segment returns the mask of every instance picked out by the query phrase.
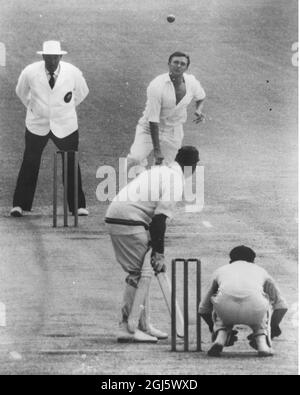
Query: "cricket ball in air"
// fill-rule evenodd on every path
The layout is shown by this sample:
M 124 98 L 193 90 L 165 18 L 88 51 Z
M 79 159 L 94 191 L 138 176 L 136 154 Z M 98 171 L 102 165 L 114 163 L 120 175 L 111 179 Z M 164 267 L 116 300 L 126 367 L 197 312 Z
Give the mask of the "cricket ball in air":
M 175 20 L 175 16 L 173 15 L 169 15 L 167 16 L 167 20 L 169 23 L 173 23 Z

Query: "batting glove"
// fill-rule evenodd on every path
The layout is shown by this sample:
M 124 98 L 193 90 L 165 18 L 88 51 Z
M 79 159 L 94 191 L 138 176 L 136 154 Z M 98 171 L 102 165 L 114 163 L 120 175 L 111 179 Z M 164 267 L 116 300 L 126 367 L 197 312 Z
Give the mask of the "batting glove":
M 165 272 L 166 271 L 166 267 L 164 261 L 164 254 L 158 253 L 159 252 L 154 252 L 151 257 L 151 264 L 156 275 L 157 274 L 161 272 Z

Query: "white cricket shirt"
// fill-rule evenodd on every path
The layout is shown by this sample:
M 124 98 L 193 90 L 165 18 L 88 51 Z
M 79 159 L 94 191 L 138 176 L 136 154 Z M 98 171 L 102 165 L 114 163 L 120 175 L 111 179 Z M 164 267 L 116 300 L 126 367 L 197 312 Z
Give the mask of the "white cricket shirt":
M 205 92 L 200 83 L 192 74 L 183 74 L 186 86 L 186 94 L 176 106 L 176 95 L 174 86 L 170 78 L 169 73 L 165 73 L 156 77 L 155 79 L 151 81 L 147 89 L 147 101 L 145 110 L 142 117 L 139 122 L 144 128 L 149 129 L 149 122 L 155 122 L 160 124 L 160 130 L 163 131 L 163 130 L 167 131 L 186 122 L 187 116 L 187 108 L 192 100 L 202 100 L 206 97 Z
M 159 214 L 163 214 L 172 219 L 174 214 L 176 203 L 182 199 L 184 182 L 182 169 L 177 162 L 173 162 L 170 166 L 154 166 L 142 173 L 123 188 L 115 197 L 111 203 L 106 213 L 106 217 L 115 219 L 141 221 L 147 225 L 151 223 L 153 216 Z M 111 234 L 131 234 L 145 232 L 144 226 L 130 226 L 124 225 L 108 224 L 108 229 Z
M 265 269 L 255 264 L 244 261 L 236 261 L 232 263 L 222 266 L 213 273 L 212 277 L 212 281 L 209 288 L 200 305 L 200 313 L 210 312 L 212 307 L 211 298 L 213 296 L 225 294 L 235 298 L 243 298 L 253 294 L 262 295 L 268 298 L 274 309 L 286 308 L 287 306 L 286 302 L 282 296 L 280 291 L 275 282 Z

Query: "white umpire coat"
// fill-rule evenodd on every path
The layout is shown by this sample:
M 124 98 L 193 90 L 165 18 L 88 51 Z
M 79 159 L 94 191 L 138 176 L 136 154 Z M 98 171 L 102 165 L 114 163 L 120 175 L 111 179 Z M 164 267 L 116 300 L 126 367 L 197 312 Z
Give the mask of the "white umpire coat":
M 27 109 L 26 119 L 25 123 L 28 130 L 36 135 L 45 136 L 51 130 L 54 135 L 59 138 L 63 138 L 69 135 L 78 129 L 78 123 L 76 111 L 76 106 L 80 104 L 88 94 L 89 90 L 81 71 L 70 63 L 60 61 L 60 71 L 53 89 L 50 87 L 45 67 L 45 61 L 40 61 L 29 65 L 22 71 L 19 77 L 16 89 L 16 93 Z

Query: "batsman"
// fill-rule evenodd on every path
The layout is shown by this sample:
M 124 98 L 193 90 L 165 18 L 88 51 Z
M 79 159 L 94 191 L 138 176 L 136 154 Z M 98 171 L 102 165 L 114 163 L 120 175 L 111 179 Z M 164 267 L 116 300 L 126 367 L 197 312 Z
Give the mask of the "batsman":
M 119 331 L 117 338 L 118 342 L 156 342 L 160 339 L 166 339 L 169 335 L 154 327 L 150 321 L 149 293 L 150 285 L 153 275 L 161 273 L 166 270 L 164 258 L 164 242 L 167 218 L 171 219 L 174 214 L 176 203 L 182 200 L 185 174 L 190 175 L 196 168 L 199 157 L 198 150 L 192 146 L 185 146 L 179 149 L 174 162 L 167 166 L 154 166 L 142 172 L 119 192 L 112 201 L 106 213 L 105 220 L 117 261 L 127 273 Z M 147 258 L 150 251 L 152 247 L 151 258 Z M 188 166 L 188 171 L 184 172 Z

